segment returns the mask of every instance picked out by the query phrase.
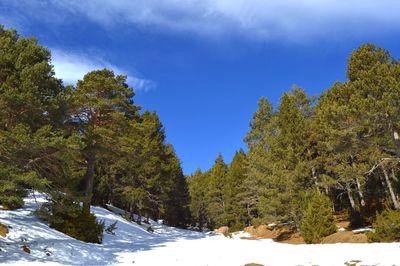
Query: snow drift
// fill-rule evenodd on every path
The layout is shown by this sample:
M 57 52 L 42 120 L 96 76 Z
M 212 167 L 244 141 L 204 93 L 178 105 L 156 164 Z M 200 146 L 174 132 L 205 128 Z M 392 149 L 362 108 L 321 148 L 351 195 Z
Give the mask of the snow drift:
M 155 233 L 149 233 L 146 229 L 147 225 L 140 226 L 125 220 L 119 215 L 100 207 L 91 207 L 98 219 L 104 220 L 107 226 L 117 221 L 117 228 L 114 235 L 104 233 L 103 244 L 93 244 L 81 242 L 48 227 L 46 223 L 40 220 L 31 213 L 38 207 L 32 195 L 25 199 L 25 208 L 13 211 L 0 211 L 0 222 L 9 226 L 10 233 L 4 238 L 0 237 L 0 264 L 15 265 L 31 264 L 72 265 L 114 265 L 118 264 L 141 265 L 210 265 L 244 265 L 248 263 L 257 263 L 265 265 L 341 265 L 353 261 L 360 261 L 359 265 L 400 265 L 400 243 L 302 245 L 295 245 L 276 243 L 271 240 L 241 240 L 238 234 L 231 239 L 222 236 L 197 232 L 170 227 L 150 221 Z M 41 194 L 37 199 L 39 204 L 46 200 Z M 29 247 L 30 253 L 23 251 L 22 246 Z

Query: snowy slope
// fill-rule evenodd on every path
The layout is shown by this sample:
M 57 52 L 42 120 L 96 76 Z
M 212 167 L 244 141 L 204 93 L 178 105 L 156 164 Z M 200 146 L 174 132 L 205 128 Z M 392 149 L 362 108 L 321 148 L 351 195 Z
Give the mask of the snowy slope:
M 130 265 L 197 265 L 201 266 L 210 265 L 243 265 L 247 263 L 257 263 L 265 265 L 342 265 L 353 260 L 360 260 L 359 265 L 400 265 L 400 243 L 382 244 L 337 244 L 315 245 L 293 245 L 276 243 L 269 240 L 243 240 L 239 238 L 229 239 L 219 235 L 213 235 L 168 227 L 152 222 L 154 233 L 147 232 L 144 227 L 129 222 L 109 211 L 99 207 L 93 207 L 93 211 L 99 219 L 105 219 L 106 226 L 118 220 L 116 235 L 105 234 L 103 244 L 88 244 L 71 238 L 50 228 L 43 222 L 30 214 L 37 206 L 32 196 L 26 199 L 25 208 L 14 211 L 0 211 L 0 222 L 11 226 L 10 232 L 5 239 L 0 237 L 0 264 L 29 265 L 35 264 L 98 265 L 113 265 L 117 264 Z M 21 247 L 26 244 L 31 250 L 30 254 L 23 252 Z M 43 202 L 44 198 L 40 196 L 39 201 Z
M 197 239 L 205 237 L 205 234 L 179 229 L 164 226 L 153 223 L 154 233 L 149 233 L 142 227 L 134 223 L 129 222 L 117 215 L 103 208 L 97 207 L 92 207 L 92 212 L 94 212 L 98 219 L 105 220 L 105 226 L 118 221 L 115 235 L 104 234 L 103 244 L 91 244 L 76 240 L 57 231 L 48 227 L 46 223 L 33 216 L 32 212 L 38 207 L 32 195 L 25 199 L 25 208 L 14 211 L 0 211 L 0 222 L 11 227 L 10 232 L 5 239 L 0 236 L 0 264 L 5 263 L 12 264 L 10 263 L 20 264 L 24 261 L 51 262 L 55 262 L 69 265 L 73 264 L 78 265 L 104 265 L 117 263 L 118 254 L 122 252 L 131 252 L 147 250 L 167 242 L 189 239 Z M 31 251 L 30 255 L 22 250 L 22 245 L 27 245 Z M 37 197 L 39 203 L 45 201 L 44 196 Z

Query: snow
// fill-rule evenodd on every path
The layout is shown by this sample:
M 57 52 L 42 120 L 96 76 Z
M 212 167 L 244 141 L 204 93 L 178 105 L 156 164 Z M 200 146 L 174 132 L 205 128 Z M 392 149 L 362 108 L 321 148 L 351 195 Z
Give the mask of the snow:
M 252 236 L 250 233 L 242 231 L 238 231 L 240 232 L 236 232 L 232 233 L 232 238 L 235 239 L 248 238 Z
M 105 234 L 103 244 L 89 244 L 76 240 L 48 227 L 46 223 L 31 214 L 38 207 L 33 197 L 29 196 L 25 201 L 24 208 L 14 211 L 0 211 L 0 222 L 10 226 L 10 232 L 5 239 L 0 237 L 0 265 L 7 265 L 116 265 L 159 265 L 168 266 L 191 265 L 195 266 L 230 265 L 238 265 L 242 266 L 248 263 L 257 263 L 265 265 L 343 265 L 347 262 L 357 260 L 361 261 L 359 265 L 400 265 L 400 243 L 348 244 L 296 245 L 277 243 L 267 239 L 259 240 L 245 240 L 240 238 L 250 236 L 244 232 L 234 233 L 230 239 L 220 235 L 198 232 L 174 228 L 150 221 L 154 233 L 147 232 L 148 225 L 141 226 L 127 221 L 117 214 L 100 207 L 93 207 L 92 210 L 99 219 L 105 220 L 106 226 L 118 221 L 115 235 Z M 21 250 L 24 244 L 31 249 L 30 255 Z M 45 200 L 41 194 L 38 198 L 39 204 Z
M 364 227 L 366 228 L 361 228 L 353 230 L 351 231 L 357 234 L 358 233 L 365 233 L 374 231 L 373 229 L 369 227 Z

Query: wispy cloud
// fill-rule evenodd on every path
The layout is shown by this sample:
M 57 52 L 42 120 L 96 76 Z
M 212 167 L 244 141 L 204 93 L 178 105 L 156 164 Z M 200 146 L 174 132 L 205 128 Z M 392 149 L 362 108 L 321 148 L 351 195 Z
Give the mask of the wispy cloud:
M 56 76 L 61 79 L 68 84 L 75 84 L 78 80 L 82 79 L 85 74 L 90 71 L 94 70 L 107 68 L 113 70 L 117 74 L 123 74 L 128 76 L 127 82 L 131 86 L 136 90 L 140 90 L 145 91 L 149 90 L 155 87 L 156 83 L 150 80 L 145 79 L 137 77 L 128 71 L 122 69 L 110 63 L 99 57 L 93 56 L 88 54 L 72 52 L 64 52 L 59 49 L 51 49 L 52 53 L 52 62 L 54 66 L 55 70 Z
M 94 22 L 106 27 L 117 25 L 146 27 L 151 30 L 158 30 L 166 32 L 186 32 L 222 38 L 228 34 L 237 34 L 241 36 L 265 40 L 272 39 L 306 39 L 312 37 L 329 36 L 333 33 L 343 36 L 357 34 L 368 34 L 379 32 L 383 29 L 398 29 L 400 25 L 400 18 L 397 13 L 400 8 L 400 1 L 388 0 L 249 0 L 106 0 L 40 0 L 2 0 L 4 6 L 8 6 L 7 12 L 18 10 L 15 14 L 23 13 L 38 17 L 51 23 L 57 23 L 57 19 L 67 21 L 71 15 L 80 15 Z
M 212 35 L 223 35 L 227 33 L 234 33 L 261 38 L 271 38 L 284 37 L 291 38 L 316 36 L 334 32 L 344 33 L 365 33 L 381 26 L 385 26 L 395 28 L 400 26 L 400 18 L 397 13 L 400 8 L 400 2 L 391 0 L 285 0 L 162 0 L 99 0 L 95 1 L 87 0 L 63 0 L 51 1 L 47 0 L 39 1 L 25 0 L 17 1 L 3 0 L 14 7 L 26 8 L 28 4 L 32 14 L 48 12 L 54 21 L 54 13 L 69 13 L 82 15 L 95 22 L 105 26 L 120 24 L 129 24 L 164 30 L 183 31 Z

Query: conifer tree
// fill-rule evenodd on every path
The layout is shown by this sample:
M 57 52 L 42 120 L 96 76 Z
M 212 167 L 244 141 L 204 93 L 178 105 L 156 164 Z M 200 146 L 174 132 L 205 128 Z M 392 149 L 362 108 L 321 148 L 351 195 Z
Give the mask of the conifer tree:
M 190 202 L 189 194 L 188 185 L 182 170 L 179 159 L 177 157 L 173 149 L 172 145 L 166 145 L 166 154 L 165 171 L 167 175 L 167 181 L 164 188 L 166 193 L 165 198 L 162 217 L 167 221 L 169 225 L 180 227 L 185 227 L 190 223 L 190 219 L 189 200 Z
M 208 186 L 208 179 L 206 175 L 202 173 L 200 169 L 197 169 L 194 174 L 187 178 L 189 187 L 190 201 L 190 208 L 193 225 L 197 226 L 201 229 L 209 225 L 209 218 L 207 212 L 207 204 L 206 197 Z
M 301 233 L 306 243 L 319 243 L 324 237 L 336 232 L 336 226 L 334 222 L 334 217 L 331 210 L 330 206 L 330 202 L 329 198 L 321 194 L 315 193 L 304 212 L 304 217 L 301 223 Z
M 251 220 L 258 219 L 259 215 L 260 198 L 261 192 L 267 185 L 266 177 L 270 172 L 270 150 L 273 140 L 275 132 L 272 124 L 274 113 L 271 103 L 263 96 L 259 101 L 257 110 L 254 114 L 250 124 L 251 129 L 246 136 L 244 140 L 246 142 L 249 149 L 247 156 L 248 160 L 246 175 L 243 185 L 247 188 L 242 192 L 241 197 L 245 202 L 247 213 Z
M 62 85 L 60 80 L 55 78 L 53 68 L 50 62 L 50 52 L 45 48 L 37 44 L 37 40 L 33 38 L 23 38 L 18 35 L 15 30 L 7 30 L 0 26 L 0 75 L 0 163 L 1 173 L 0 180 L 1 202 L 12 208 L 20 207 L 22 203 L 21 197 L 27 187 L 43 191 L 52 191 L 47 189 L 50 184 L 61 188 L 64 180 L 70 180 L 74 167 L 73 151 L 79 148 L 79 139 L 74 135 L 65 136 L 61 127 L 65 118 L 65 109 L 68 92 Z
M 217 227 L 225 225 L 227 221 L 225 215 L 225 205 L 224 188 L 226 181 L 226 177 L 228 169 L 227 165 L 225 163 L 221 154 L 219 154 L 212 168 L 207 172 L 208 180 L 207 192 L 206 197 L 208 206 L 207 207 L 207 212 L 210 218 L 211 226 L 213 227 Z
M 233 227 L 233 230 L 242 230 L 249 222 L 249 216 L 246 206 L 247 203 L 244 192 L 248 189 L 244 185 L 244 181 L 246 177 L 247 170 L 247 166 L 246 155 L 242 149 L 237 152 L 236 153 L 230 165 L 226 176 L 224 189 L 225 209 L 225 218 L 229 227 Z
M 86 162 L 86 172 L 84 178 L 84 191 L 85 195 L 84 206 L 85 211 L 89 211 L 93 195 L 93 188 L 95 180 L 95 175 L 96 163 L 101 155 L 110 151 L 117 146 L 115 143 L 116 136 L 127 126 L 127 119 L 133 117 L 138 109 L 132 102 L 133 92 L 126 84 L 126 77 L 121 75 L 115 76 L 112 71 L 104 69 L 90 72 L 84 76 L 83 80 L 78 81 L 77 86 L 72 95 L 72 102 L 70 112 L 77 131 L 82 134 L 82 140 L 85 145 L 83 152 L 83 156 Z
M 310 148 L 309 137 L 309 127 L 312 110 L 311 104 L 313 99 L 307 96 L 304 91 L 298 88 L 294 88 L 290 93 L 284 93 L 281 100 L 278 111 L 271 124 L 274 134 L 270 142 L 271 143 L 268 155 L 268 164 L 269 166 L 264 179 L 266 184 L 261 193 L 259 208 L 261 215 L 265 217 L 270 221 L 285 221 L 289 220 L 298 223 L 301 216 L 301 210 L 306 191 L 311 187 L 311 170 L 308 165 L 308 152 Z

